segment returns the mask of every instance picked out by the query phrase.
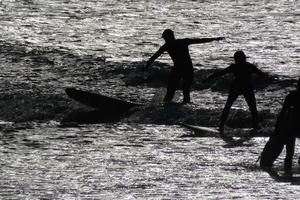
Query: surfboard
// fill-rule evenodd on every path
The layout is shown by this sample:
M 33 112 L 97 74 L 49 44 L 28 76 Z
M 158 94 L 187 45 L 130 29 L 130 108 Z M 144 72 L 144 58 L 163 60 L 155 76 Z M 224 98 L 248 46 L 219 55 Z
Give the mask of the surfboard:
M 142 106 L 142 104 L 134 103 L 135 102 L 126 101 L 111 97 L 86 91 L 80 90 L 73 88 L 67 88 L 65 91 L 68 96 L 72 99 L 84 105 L 97 109 L 113 110 L 117 110 L 120 112 L 125 112 L 134 107 L 141 106 Z
M 180 123 L 180 125 L 193 131 L 197 134 L 201 134 L 201 136 L 219 136 L 220 132 L 218 131 L 217 127 L 208 127 L 193 125 L 184 123 Z
M 118 121 L 127 114 L 129 115 L 137 110 L 133 108 L 137 108 L 144 105 L 133 102 L 126 101 L 111 97 L 107 96 L 86 91 L 79 90 L 74 88 L 67 88 L 65 91 L 68 96 L 69 97 L 77 102 L 81 103 L 83 105 L 93 108 L 93 110 L 71 110 L 65 117 L 62 121 L 62 123 L 69 123 L 73 122 L 86 124 L 97 123 L 101 123 L 114 122 Z
M 228 147 L 232 147 L 236 146 L 243 145 L 243 143 L 251 139 L 251 137 L 250 136 L 236 137 L 235 138 L 229 135 L 224 134 L 220 134 L 220 133 L 217 127 L 209 127 L 193 125 L 184 123 L 180 123 L 181 126 L 189 129 L 190 130 L 194 131 L 195 133 L 194 137 L 218 137 L 222 139 L 227 143 L 228 143 Z

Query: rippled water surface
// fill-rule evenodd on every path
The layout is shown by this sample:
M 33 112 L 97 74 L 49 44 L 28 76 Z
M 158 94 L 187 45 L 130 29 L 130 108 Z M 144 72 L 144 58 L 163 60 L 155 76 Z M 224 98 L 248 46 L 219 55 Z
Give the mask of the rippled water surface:
M 21 1 L 5 0 L 0 3 L 0 11 L 1 17 L 0 21 L 1 39 L 33 46 L 60 48 L 82 54 L 105 56 L 108 60 L 121 61 L 139 61 L 148 59 L 149 55 L 155 52 L 160 44 L 162 44 L 161 33 L 166 28 L 172 28 L 178 37 L 209 37 L 222 36 L 227 37 L 226 41 L 200 45 L 194 45 L 191 50 L 195 65 L 207 67 L 224 67 L 228 65 L 228 60 L 238 48 L 245 50 L 249 57 L 263 68 L 269 71 L 292 76 L 299 74 L 299 28 L 300 6 L 298 1 L 277 0 L 273 1 L 202 1 L 160 1 L 156 0 L 148 1 L 125 1 L 95 1 L 89 0 L 84 2 L 75 0 L 58 1 L 54 0 L 41 0 Z M 161 59 L 169 62 L 169 58 L 165 57 Z
M 1 134 L 1 145 L 0 150 L 1 164 L 0 195 L 5 199 L 200 199 L 244 199 L 298 199 L 298 182 L 276 182 L 267 173 L 260 170 L 256 161 L 267 138 L 255 138 L 245 143 L 241 146 L 230 146 L 220 139 L 210 137 L 200 138 L 180 137 L 188 132 L 177 126 L 171 126 L 115 124 L 104 124 L 71 128 L 37 127 L 34 131 L 26 130 L 21 130 L 15 133 Z
M 276 115 L 286 94 L 294 88 L 295 80 L 299 75 L 300 5 L 296 0 L 253 1 L 233 0 L 200 1 L 182 0 L 151 1 L 117 0 L 106 1 L 100 0 L 1 0 L 0 5 L 0 194 L 1 199 L 299 199 L 299 171 L 295 162 L 294 177 L 278 177 L 260 170 L 257 161 L 267 138 L 253 138 L 242 145 L 230 145 L 215 137 L 180 137 L 192 133 L 176 125 L 181 122 L 212 126 L 219 124 L 219 115 L 226 100 L 227 88 L 230 78 L 225 78 L 209 85 L 202 83 L 203 78 L 213 72 L 230 64 L 235 50 L 242 49 L 249 56 L 248 60 L 257 64 L 259 68 L 268 73 L 268 78 L 256 82 L 258 90 L 256 94 L 261 124 L 267 134 L 272 130 Z M 73 111 L 91 109 L 78 104 L 67 97 L 63 89 L 71 86 L 149 105 L 162 98 L 171 62 L 167 54 L 161 57 L 148 72 L 140 70 L 146 61 L 163 43 L 161 33 L 166 28 L 174 29 L 177 38 L 190 37 L 227 37 L 224 41 L 190 46 L 190 50 L 195 68 L 195 82 L 191 93 L 193 105 L 150 106 L 139 110 L 118 123 L 91 125 L 72 124 L 75 127 L 64 127 L 58 122 Z M 250 122 L 248 108 L 243 99 L 238 99 L 233 108 L 228 124 L 232 127 L 249 127 Z M 274 167 L 281 168 L 282 155 Z M 296 148 L 296 158 L 299 152 Z

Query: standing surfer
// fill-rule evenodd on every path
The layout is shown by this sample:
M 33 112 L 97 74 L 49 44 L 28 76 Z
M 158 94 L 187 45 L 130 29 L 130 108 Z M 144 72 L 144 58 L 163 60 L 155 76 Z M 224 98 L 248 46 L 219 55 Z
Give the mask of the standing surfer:
M 206 79 L 208 81 L 212 79 L 223 75 L 229 73 L 233 73 L 236 79 L 232 83 L 229 92 L 228 98 L 222 113 L 221 118 L 221 122 L 219 128 L 220 133 L 223 135 L 225 122 L 229 114 L 230 109 L 232 105 L 239 95 L 243 95 L 251 111 L 253 127 L 254 131 L 256 131 L 258 127 L 258 123 L 256 103 L 255 95 L 251 75 L 256 74 L 263 76 L 265 74 L 254 65 L 246 61 L 246 56 L 243 51 L 235 51 L 234 57 L 235 63 L 224 69 L 219 72 L 213 74 Z
M 274 162 L 280 154 L 285 144 L 286 146 L 286 156 L 284 160 L 284 167 L 286 170 L 290 170 L 292 166 L 292 161 L 294 153 L 295 145 L 295 138 L 300 136 L 300 126 L 299 122 L 300 116 L 300 79 L 298 79 L 297 88 L 295 91 L 291 91 L 286 97 L 283 104 L 282 108 L 279 114 L 275 126 L 275 131 L 271 134 L 269 139 L 265 146 L 261 156 L 260 164 L 262 168 L 268 168 L 272 166 Z M 298 162 L 300 165 L 300 158 Z
M 174 64 L 174 66 L 169 77 L 167 88 L 167 92 L 164 98 L 164 102 L 171 102 L 174 96 L 175 92 L 178 87 L 180 80 L 182 80 L 183 99 L 183 103 L 190 103 L 190 88 L 193 82 L 193 66 L 189 52 L 188 46 L 191 44 L 207 43 L 216 40 L 220 40 L 224 39 L 223 37 L 211 38 L 189 39 L 190 38 L 182 39 L 176 39 L 172 30 L 167 29 L 162 32 L 162 37 L 165 41 L 165 44 L 161 46 L 157 52 L 148 60 L 146 65 L 147 69 L 164 51 L 168 52 Z

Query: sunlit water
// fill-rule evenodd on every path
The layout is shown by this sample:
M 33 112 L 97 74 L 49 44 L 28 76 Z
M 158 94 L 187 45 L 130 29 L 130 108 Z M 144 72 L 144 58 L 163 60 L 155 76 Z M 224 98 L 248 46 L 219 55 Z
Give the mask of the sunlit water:
M 19 42 L 33 48 L 38 47 L 51 47 L 81 54 L 103 56 L 109 60 L 118 61 L 143 61 L 153 54 L 162 43 L 161 33 L 166 28 L 173 28 L 178 38 L 187 37 L 210 37 L 223 36 L 227 38 L 225 41 L 199 45 L 194 45 L 191 49 L 194 64 L 199 67 L 225 67 L 235 51 L 242 48 L 253 62 L 257 63 L 261 68 L 274 73 L 292 76 L 299 74 L 299 64 L 300 60 L 299 53 L 299 18 L 300 6 L 297 0 L 255 1 L 250 2 L 241 0 L 221 1 L 193 1 L 187 0 L 179 1 L 161 1 L 157 0 L 145 1 L 124 0 L 120 1 L 95 1 L 89 0 L 84 2 L 77 0 L 58 1 L 54 0 L 39 0 L 23 1 L 5 0 L 0 3 L 0 11 L 1 17 L 0 21 L 1 39 L 14 43 Z M 168 56 L 161 59 L 168 63 Z
M 178 38 L 189 37 L 227 37 L 224 41 L 191 46 L 190 50 L 195 67 L 201 76 L 202 70 L 222 68 L 231 64 L 233 52 L 241 48 L 249 57 L 249 61 L 257 64 L 259 68 L 271 74 L 271 77 L 288 80 L 277 85 L 263 85 L 261 90 L 257 92 L 258 110 L 271 115 L 273 121 L 285 95 L 293 87 L 294 79 L 299 76 L 300 51 L 299 46 L 299 26 L 300 8 L 299 1 L 286 0 L 266 1 L 191 1 L 187 0 L 165 1 L 120 1 L 34 0 L 28 1 L 2 0 L 0 4 L 0 85 L 1 99 L 0 120 L 18 122 L 13 124 L 0 123 L 0 163 L 1 167 L 0 190 L 0 199 L 267 199 L 297 199 L 299 195 L 299 181 L 278 182 L 259 169 L 257 161 L 267 138 L 254 138 L 240 146 L 229 146 L 219 138 L 206 138 L 180 137 L 191 132 L 176 125 L 156 125 L 151 123 L 164 124 L 175 124 L 181 121 L 188 121 L 200 124 L 207 123 L 200 116 L 212 112 L 212 124 L 216 126 L 220 112 L 226 99 L 222 82 L 213 86 L 216 91 L 192 89 L 193 105 L 177 108 L 178 119 L 163 108 L 143 110 L 120 123 L 112 124 L 86 125 L 79 127 L 68 128 L 58 127 L 59 123 L 50 120 L 59 121 L 65 113 L 81 106 L 71 101 L 64 93 L 64 88 L 70 86 L 100 92 L 104 94 L 148 104 L 157 95 L 158 87 L 164 87 L 165 83 L 159 83 L 154 87 L 150 87 L 146 84 L 139 84 L 143 78 L 136 78 L 135 68 L 140 67 L 163 43 L 161 33 L 166 28 L 172 28 Z M 153 65 L 165 67 L 172 64 L 169 57 L 165 55 L 157 60 L 161 63 Z M 235 109 L 247 111 L 246 103 L 239 99 Z M 282 166 L 282 156 L 275 165 Z M 44 122 L 35 124 L 32 120 Z M 166 71 L 159 71 L 159 76 Z
M 180 137 L 188 131 L 176 126 L 171 126 L 115 124 L 105 124 L 74 128 L 37 127 L 34 131 L 24 130 L 12 133 L 1 134 L 1 167 L 0 194 L 3 199 L 200 199 L 275 199 L 297 199 L 299 194 L 298 183 L 280 183 L 273 180 L 267 173 L 260 170 L 256 161 L 267 138 L 255 138 L 240 146 L 233 147 L 229 146 L 222 140 L 218 138 L 198 138 Z

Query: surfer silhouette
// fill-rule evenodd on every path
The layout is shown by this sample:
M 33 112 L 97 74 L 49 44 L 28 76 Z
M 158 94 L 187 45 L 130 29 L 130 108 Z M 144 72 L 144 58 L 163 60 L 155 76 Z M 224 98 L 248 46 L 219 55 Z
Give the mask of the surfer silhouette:
M 290 170 L 292 166 L 292 161 L 294 153 L 295 145 L 295 141 L 296 137 L 300 138 L 300 126 L 299 122 L 300 116 L 300 78 L 298 79 L 297 88 L 295 91 L 291 91 L 286 97 L 283 104 L 282 108 L 277 118 L 274 131 L 271 135 L 262 152 L 260 164 L 262 168 L 270 167 L 280 154 L 285 144 L 286 146 L 286 156 L 284 160 L 284 167 L 286 170 Z M 300 164 L 300 157 L 297 163 Z
M 221 116 L 221 120 L 219 128 L 220 134 L 224 134 L 224 128 L 225 122 L 229 114 L 230 109 L 234 102 L 238 97 L 239 95 L 243 95 L 248 105 L 251 112 L 252 118 L 253 130 L 256 131 L 258 127 L 258 123 L 256 103 L 255 95 L 251 75 L 253 74 L 257 74 L 264 77 L 264 73 L 260 70 L 254 65 L 246 61 L 246 56 L 243 51 L 236 51 L 234 54 L 235 63 L 224 69 L 209 76 L 205 81 L 210 81 L 210 80 L 218 77 L 228 73 L 233 73 L 236 79 L 232 83 L 230 87 L 228 98 L 224 108 Z
M 165 41 L 165 44 L 161 46 L 157 52 L 148 60 L 146 65 L 147 69 L 163 52 L 168 52 L 173 62 L 174 66 L 169 76 L 166 94 L 164 98 L 164 102 L 171 102 L 174 96 L 176 90 L 181 80 L 182 80 L 183 99 L 183 103 L 190 103 L 190 89 L 193 82 L 193 66 L 191 58 L 189 52 L 188 46 L 192 44 L 206 43 L 211 42 L 215 40 L 220 40 L 224 39 L 223 37 L 211 38 L 207 38 L 191 39 L 187 38 L 183 39 L 176 39 L 172 30 L 167 29 L 162 32 L 162 37 Z

